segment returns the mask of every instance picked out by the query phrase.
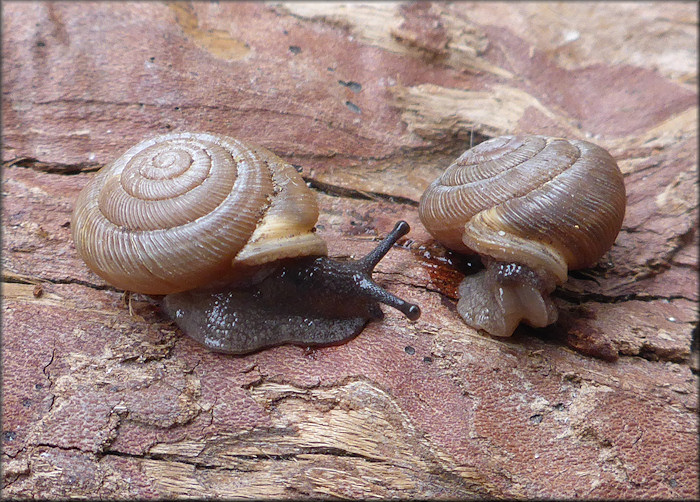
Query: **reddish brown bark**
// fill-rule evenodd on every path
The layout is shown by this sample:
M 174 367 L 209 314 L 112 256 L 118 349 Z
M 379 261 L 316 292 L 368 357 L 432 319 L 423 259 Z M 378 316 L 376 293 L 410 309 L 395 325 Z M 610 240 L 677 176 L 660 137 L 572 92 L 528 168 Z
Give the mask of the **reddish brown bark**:
M 697 331 L 697 9 L 685 3 L 603 4 L 444 4 L 46 3 L 3 3 L 3 492 L 10 497 L 377 497 L 426 498 L 513 497 L 698 498 Z M 424 314 L 415 324 L 390 311 L 347 344 L 310 351 L 286 345 L 239 358 L 212 354 L 182 334 L 140 295 L 125 306 L 122 295 L 86 269 L 70 240 L 70 216 L 75 198 L 95 170 L 141 140 L 166 131 L 202 130 L 234 136 L 265 146 L 302 169 L 321 202 L 318 233 L 328 240 L 331 256 L 365 253 L 402 218 L 413 229 L 378 267 L 377 277 L 388 289 L 421 305 Z M 456 287 L 463 275 L 417 220 L 417 201 L 427 184 L 475 139 L 515 132 L 559 135 L 591 140 L 612 151 L 624 173 L 628 194 L 627 216 L 615 246 L 595 268 L 576 273 L 555 293 L 562 320 L 544 331 L 520 327 L 511 339 L 495 339 L 468 329 L 455 312 Z

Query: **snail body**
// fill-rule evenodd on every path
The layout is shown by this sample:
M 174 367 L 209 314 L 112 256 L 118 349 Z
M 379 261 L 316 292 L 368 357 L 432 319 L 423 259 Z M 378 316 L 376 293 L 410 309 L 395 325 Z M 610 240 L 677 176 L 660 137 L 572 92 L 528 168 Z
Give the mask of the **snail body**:
M 435 238 L 448 248 L 461 253 L 481 255 L 485 270 L 464 279 L 459 288 L 458 311 L 468 324 L 497 336 L 510 336 L 521 320 L 535 327 L 542 327 L 557 321 L 557 312 L 549 295 L 559 285 L 566 281 L 568 271 L 594 265 L 613 244 L 622 224 L 626 202 L 623 177 L 614 159 L 603 149 L 588 142 L 541 136 L 503 136 L 486 141 L 465 152 L 430 185 L 421 198 L 419 212 L 422 223 Z
M 153 295 L 166 295 L 162 302 L 163 310 L 189 335 L 217 352 L 244 353 L 279 344 L 324 345 L 341 341 L 358 334 L 370 319 L 381 318 L 380 302 L 393 306 L 413 320 L 420 314 L 419 308 L 386 292 L 370 279 L 373 268 L 396 241 L 410 229 L 401 221 L 379 247 L 362 260 L 344 262 L 328 259 L 326 242 L 314 232 L 319 213 L 316 198 L 295 169 L 267 149 L 228 137 L 204 133 L 173 133 L 142 142 L 99 171 L 78 196 L 72 219 L 72 232 L 77 251 L 89 267 L 108 282 L 124 290 Z

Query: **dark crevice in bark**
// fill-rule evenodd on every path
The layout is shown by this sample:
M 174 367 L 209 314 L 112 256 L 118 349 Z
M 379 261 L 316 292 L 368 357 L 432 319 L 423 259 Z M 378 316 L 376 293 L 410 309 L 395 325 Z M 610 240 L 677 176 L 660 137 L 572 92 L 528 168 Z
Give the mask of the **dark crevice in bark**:
M 570 303 L 578 304 L 589 303 L 594 303 L 613 304 L 631 301 L 639 301 L 646 302 L 663 301 L 684 300 L 694 302 L 697 300 L 680 295 L 665 296 L 659 295 L 651 295 L 632 293 L 616 296 L 611 296 L 598 293 L 576 293 L 560 289 L 557 289 L 552 295 Z
M 68 452 L 75 452 L 83 454 L 95 455 L 98 452 L 91 450 L 85 450 L 78 447 L 72 446 L 64 446 L 48 443 L 36 443 L 31 446 L 38 448 L 42 447 L 49 448 L 53 448 Z
M 227 454 L 226 459 L 234 459 L 242 461 L 263 461 L 267 460 L 276 461 L 297 461 L 301 455 L 314 455 L 356 458 L 372 463 L 384 463 L 384 460 L 355 453 L 335 447 L 313 447 L 303 448 L 297 448 L 298 451 L 293 453 L 275 454 L 270 454 L 262 453 L 253 455 L 235 454 Z M 240 471 L 244 471 L 247 469 L 239 469 L 233 468 L 220 464 L 214 464 L 191 458 L 185 458 L 176 454 L 152 454 L 148 453 L 140 454 L 134 454 L 113 450 L 107 450 L 97 455 L 101 457 L 106 455 L 144 460 L 151 460 L 179 462 L 192 465 L 200 469 L 210 469 Z
M 303 177 L 304 181 L 312 188 L 326 195 L 361 200 L 381 200 L 413 207 L 418 207 L 418 202 L 407 197 L 372 191 L 367 191 L 339 186 L 319 181 L 309 177 Z M 49 163 L 28 157 L 22 157 L 3 162 L 3 168 L 20 167 L 51 174 L 74 175 L 89 172 L 96 172 L 104 166 L 93 163 L 83 163 L 71 164 Z
M 361 200 L 383 200 L 398 204 L 404 204 L 413 207 L 418 207 L 418 202 L 406 197 L 371 191 L 366 191 L 334 185 L 316 180 L 312 178 L 304 177 L 304 181 L 312 188 L 326 195 Z
M 47 283 L 59 285 L 79 285 L 102 291 L 111 291 L 119 293 L 124 291 L 106 284 L 100 285 L 77 279 L 58 279 L 41 277 L 19 276 L 3 276 L 2 281 L 8 283 L 34 285 L 41 283 Z
M 53 174 L 74 175 L 86 172 L 96 172 L 103 166 L 95 163 L 62 164 L 53 162 L 49 163 L 30 157 L 20 157 L 3 162 L 2 168 L 17 167 L 28 168 L 36 171 Z
M 55 360 L 56 350 L 54 340 L 54 344 L 49 362 L 42 367 L 42 372 L 49 383 L 47 391 L 49 391 L 50 400 L 46 415 L 50 414 L 53 408 L 56 401 L 56 394 L 51 391 L 54 385 L 54 381 L 51 377 L 47 370 Z

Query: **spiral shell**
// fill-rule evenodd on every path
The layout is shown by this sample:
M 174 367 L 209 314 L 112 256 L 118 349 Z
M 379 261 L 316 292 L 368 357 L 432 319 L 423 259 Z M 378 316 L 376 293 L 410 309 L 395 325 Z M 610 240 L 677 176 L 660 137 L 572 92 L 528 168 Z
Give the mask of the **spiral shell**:
M 592 266 L 611 247 L 621 227 L 625 211 L 626 197 L 622 174 L 614 160 L 605 150 L 588 142 L 540 136 L 503 136 L 482 143 L 464 153 L 424 192 L 420 202 L 419 211 L 422 222 L 435 238 L 453 250 L 484 255 L 503 262 L 521 263 L 535 270 L 545 270 L 553 275 L 558 283 L 565 282 L 568 270 Z
M 110 283 L 122 289 L 149 294 L 167 294 L 195 288 L 230 274 L 239 266 L 255 265 L 287 257 L 323 255 L 327 253 L 325 242 L 312 232 L 319 214 L 316 199 L 294 168 L 267 150 L 232 138 L 203 133 L 176 133 L 161 136 L 142 142 L 99 171 L 79 195 L 72 218 L 73 237 L 78 252 L 91 269 Z

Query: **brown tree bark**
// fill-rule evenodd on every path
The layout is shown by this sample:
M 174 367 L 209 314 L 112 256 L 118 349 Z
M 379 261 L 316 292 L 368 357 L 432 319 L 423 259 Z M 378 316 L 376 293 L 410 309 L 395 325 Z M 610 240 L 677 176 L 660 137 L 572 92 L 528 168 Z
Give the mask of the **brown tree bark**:
M 3 8 L 3 369 L 3 495 L 29 497 L 434 498 L 513 497 L 698 498 L 697 347 L 697 7 L 689 3 L 348 3 L 4 3 Z M 286 345 L 237 358 L 208 352 L 162 317 L 148 298 L 137 296 L 126 306 L 121 293 L 90 272 L 76 254 L 69 234 L 74 198 L 96 170 L 142 139 L 166 132 L 187 130 L 227 134 L 265 146 L 297 166 L 318 194 L 321 210 L 318 228 L 334 257 L 365 253 L 402 218 L 413 228 L 378 267 L 377 277 L 389 290 L 422 305 L 423 317 L 411 323 L 392 310 L 345 345 L 312 350 Z M 588 139 L 610 150 L 624 172 L 628 195 L 627 215 L 615 245 L 596 268 L 573 274 L 555 296 L 563 320 L 545 331 L 520 327 L 510 339 L 495 339 L 466 327 L 455 311 L 456 287 L 462 276 L 417 219 L 417 202 L 425 186 L 473 141 L 508 133 L 536 133 Z

